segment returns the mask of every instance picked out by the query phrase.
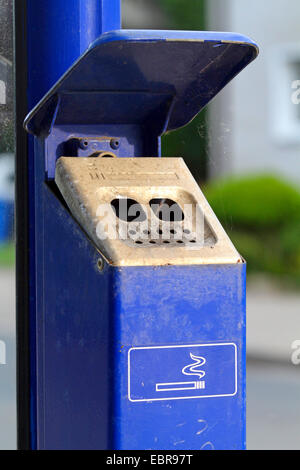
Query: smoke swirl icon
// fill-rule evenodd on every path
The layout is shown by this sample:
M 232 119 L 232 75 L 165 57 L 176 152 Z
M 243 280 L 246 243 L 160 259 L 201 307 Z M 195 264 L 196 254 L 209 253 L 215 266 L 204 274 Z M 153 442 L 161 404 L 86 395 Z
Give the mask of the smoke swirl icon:
M 164 383 L 160 383 L 156 384 L 156 392 L 178 391 L 187 390 L 204 390 L 206 386 L 205 380 L 203 380 L 206 375 L 206 371 L 199 369 L 206 365 L 206 358 L 196 356 L 190 352 L 190 357 L 194 362 L 186 366 L 182 370 L 182 374 L 188 376 L 197 376 L 199 380 L 192 382 L 184 382 Z
M 190 356 L 194 363 L 186 366 L 181 370 L 184 375 L 191 376 L 195 375 L 199 377 L 199 380 L 201 380 L 205 377 L 206 373 L 205 372 L 201 370 L 197 370 L 198 368 L 203 366 L 207 363 L 205 358 L 196 356 L 191 353 L 190 352 Z

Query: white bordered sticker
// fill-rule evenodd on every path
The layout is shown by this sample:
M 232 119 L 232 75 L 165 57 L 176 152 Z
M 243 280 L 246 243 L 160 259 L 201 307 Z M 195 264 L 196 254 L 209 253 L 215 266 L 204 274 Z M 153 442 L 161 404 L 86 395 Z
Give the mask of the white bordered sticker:
M 204 398 L 231 397 L 237 395 L 237 345 L 233 343 L 218 343 L 214 344 L 205 344 L 174 346 L 140 347 L 131 348 L 128 353 L 128 397 L 131 402 L 137 402 Z

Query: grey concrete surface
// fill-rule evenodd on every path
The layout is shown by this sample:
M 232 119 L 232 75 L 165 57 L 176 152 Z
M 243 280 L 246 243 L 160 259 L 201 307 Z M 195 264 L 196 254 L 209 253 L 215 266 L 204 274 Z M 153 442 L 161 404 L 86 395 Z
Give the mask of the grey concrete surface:
M 7 365 L 0 365 L 0 450 L 12 450 L 16 448 L 16 391 L 15 368 L 15 342 L 13 336 L 3 336 L 2 334 L 1 339 L 5 341 L 7 349 Z
M 280 289 L 278 285 L 273 283 L 262 277 L 249 282 L 247 297 L 247 350 L 249 356 L 260 359 L 290 363 L 291 354 L 292 352 L 291 345 L 296 340 L 300 340 L 300 292 L 284 290 Z
M 16 448 L 16 363 L 15 330 L 15 282 L 13 270 L 0 270 L 0 340 L 5 342 L 6 348 L 6 365 L 0 365 L 0 450 L 10 450 Z
M 290 343 L 298 334 L 300 340 L 300 318 L 297 313 L 299 308 L 299 295 L 295 293 L 281 292 L 265 281 L 260 280 L 249 286 L 248 299 L 248 350 L 251 358 L 248 362 L 247 373 L 248 394 L 247 407 L 248 449 L 300 449 L 300 402 L 299 398 L 300 382 L 300 366 L 292 366 L 290 359 Z M 7 362 L 6 366 L 0 365 L 0 450 L 16 448 L 16 401 L 15 378 L 15 303 L 14 272 L 10 270 L 0 270 L 0 340 L 5 341 L 7 348 Z
M 248 365 L 247 384 L 247 445 L 249 450 L 300 450 L 300 402 L 299 398 L 300 384 L 300 366 L 286 365 L 279 366 L 277 363 L 249 361 Z
M 13 336 L 15 332 L 15 274 L 14 270 L 10 269 L 0 269 L 0 336 L 7 335 Z

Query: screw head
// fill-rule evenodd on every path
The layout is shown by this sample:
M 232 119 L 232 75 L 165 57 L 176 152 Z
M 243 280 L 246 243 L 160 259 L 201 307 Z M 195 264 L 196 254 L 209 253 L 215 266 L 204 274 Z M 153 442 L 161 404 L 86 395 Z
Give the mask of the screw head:
M 102 272 L 104 268 L 104 260 L 101 258 L 99 258 L 97 262 L 97 267 L 100 272 Z
M 81 139 L 79 145 L 81 149 L 86 150 L 89 146 L 89 141 L 85 139 Z
M 120 141 L 117 139 L 113 138 L 112 140 L 111 138 L 110 144 L 111 148 L 115 150 L 117 150 L 120 146 Z

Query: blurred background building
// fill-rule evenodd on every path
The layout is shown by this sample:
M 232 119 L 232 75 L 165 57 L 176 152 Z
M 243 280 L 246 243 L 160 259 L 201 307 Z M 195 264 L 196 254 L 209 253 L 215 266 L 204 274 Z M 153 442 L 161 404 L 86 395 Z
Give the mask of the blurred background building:
M 13 235 L 13 210 L 14 188 L 14 131 L 13 112 L 14 108 L 13 95 L 13 69 L 12 65 L 13 57 L 12 2 L 8 0 L 1 0 L 0 3 L 0 245 L 10 240 Z
M 212 176 L 229 175 L 235 174 L 239 175 L 251 172 L 270 172 L 300 184 L 300 107 L 292 103 L 292 82 L 300 79 L 300 31 L 299 27 L 300 5 L 299 0 L 289 0 L 288 4 L 285 0 L 265 1 L 254 0 L 250 2 L 238 0 L 208 0 L 207 5 L 207 27 L 212 30 L 240 31 L 253 38 L 260 45 L 260 57 L 221 94 L 211 107 L 210 117 L 211 127 L 210 172 Z
M 250 2 L 246 0 L 123 0 L 123 28 L 211 30 L 235 31 L 250 36 L 260 45 L 260 57 L 239 76 L 186 128 L 169 134 L 163 138 L 162 152 L 164 156 L 183 156 L 234 243 L 248 262 L 248 448 L 253 449 L 299 449 L 300 408 L 299 399 L 299 368 L 291 363 L 292 342 L 300 339 L 300 106 L 292 103 L 293 82 L 300 80 L 300 29 L 297 22 L 300 17 L 300 4 L 298 0 L 254 0 Z M 15 448 L 15 368 L 14 247 L 11 241 L 11 225 L 8 207 L 12 203 L 14 134 L 13 127 L 13 86 L 12 71 L 13 55 L 12 10 L 13 0 L 0 0 L 0 300 L 0 340 L 5 340 L 7 347 L 7 366 L 0 365 L 0 449 Z

